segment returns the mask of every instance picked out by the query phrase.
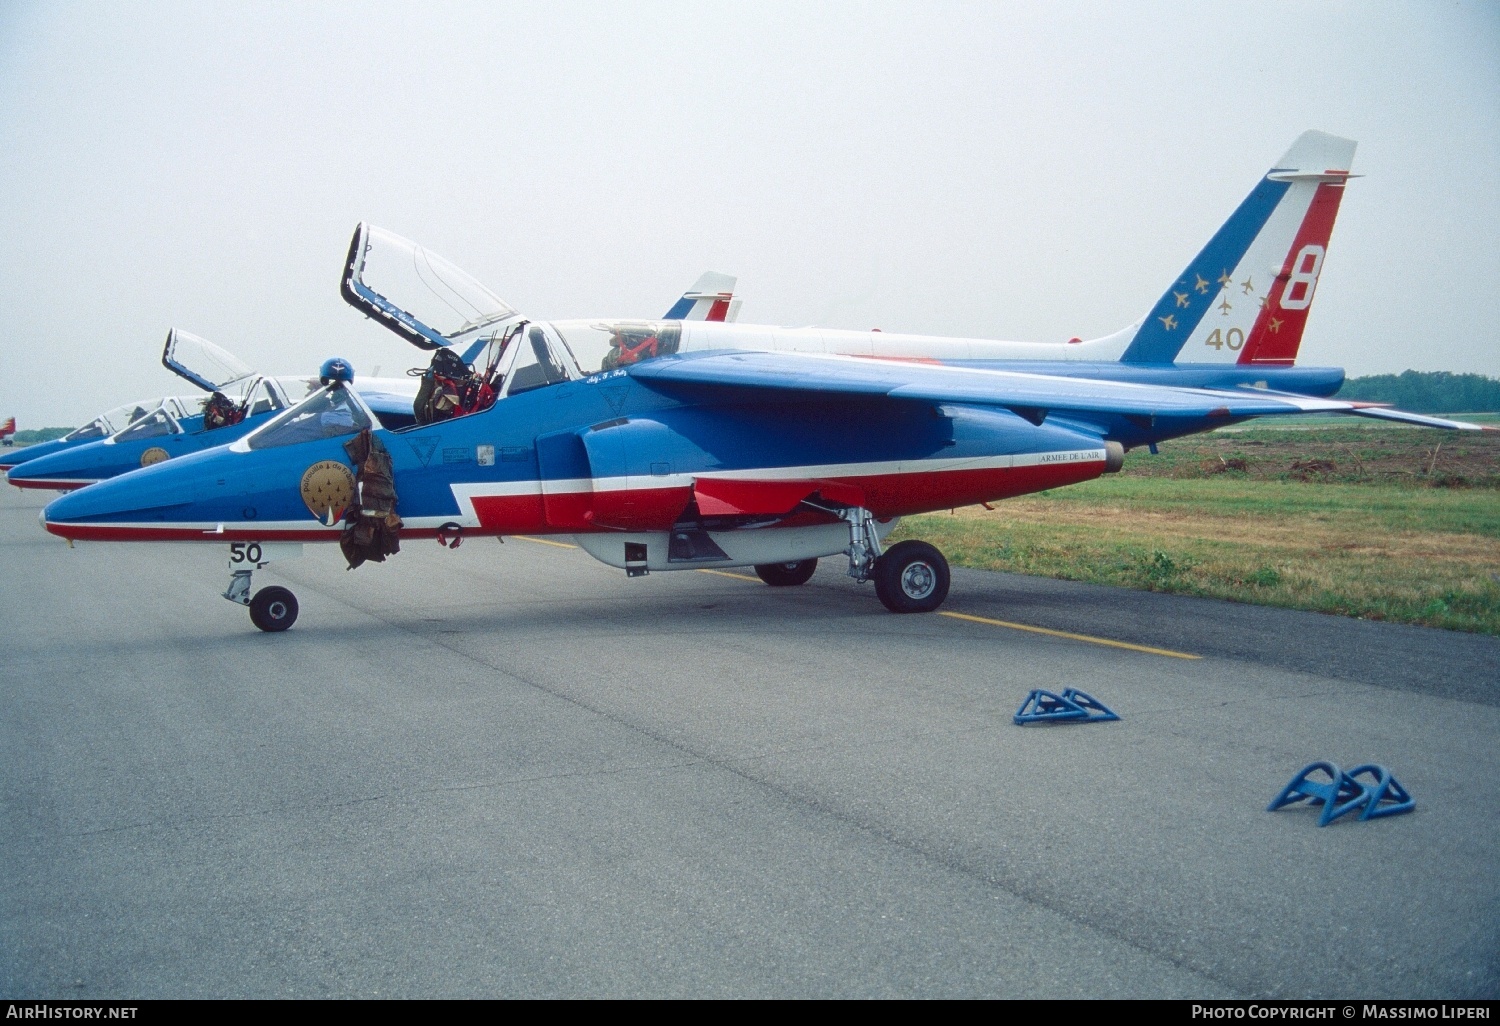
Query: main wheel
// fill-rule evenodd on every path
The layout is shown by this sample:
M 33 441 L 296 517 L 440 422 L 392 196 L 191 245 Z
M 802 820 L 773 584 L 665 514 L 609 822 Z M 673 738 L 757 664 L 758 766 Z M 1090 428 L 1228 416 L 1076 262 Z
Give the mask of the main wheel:
M 756 565 L 754 568 L 758 576 L 767 584 L 774 587 L 796 586 L 806 583 L 814 574 L 818 562 L 816 558 L 802 561 Z
M 929 612 L 938 608 L 946 597 L 951 582 L 948 562 L 938 549 L 925 542 L 909 540 L 896 544 L 876 561 L 873 577 L 877 595 L 886 608 L 895 613 Z
M 290 590 L 276 585 L 261 590 L 251 600 L 249 610 L 252 621 L 256 627 L 263 631 L 270 632 L 284 631 L 293 625 L 298 615 L 299 608 L 296 598 Z

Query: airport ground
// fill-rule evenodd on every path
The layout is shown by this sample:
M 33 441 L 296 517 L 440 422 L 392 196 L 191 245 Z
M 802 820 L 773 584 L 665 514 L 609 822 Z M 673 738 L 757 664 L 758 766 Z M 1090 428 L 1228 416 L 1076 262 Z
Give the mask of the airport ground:
M 1500 641 L 1493 637 L 981 571 L 958 570 L 945 615 L 893 616 L 831 561 L 803 588 L 771 589 L 734 572 L 625 575 L 555 543 L 472 539 L 456 552 L 416 543 L 385 564 L 347 572 L 332 547 L 259 572 L 257 583 L 292 586 L 303 610 L 291 632 L 266 636 L 219 596 L 228 574 L 217 546 L 63 545 L 36 525 L 42 496 L 7 491 L 0 503 L 0 864 L 0 992 L 11 998 L 558 996 L 1500 997 Z M 1318 827 L 1312 809 L 1264 810 L 1294 772 L 1314 759 L 1387 765 L 1418 802 L 1411 814 Z M 1030 687 L 1087 690 L 1123 714 L 1115 723 L 1017 728 L 1010 719 Z

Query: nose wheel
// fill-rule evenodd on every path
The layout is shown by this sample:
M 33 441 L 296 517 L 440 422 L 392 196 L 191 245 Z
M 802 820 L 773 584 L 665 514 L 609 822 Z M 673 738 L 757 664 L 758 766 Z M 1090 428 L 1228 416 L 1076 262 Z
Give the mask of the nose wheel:
M 296 620 L 299 610 L 298 603 L 293 593 L 284 587 L 270 586 L 259 591 L 249 602 L 249 611 L 252 621 L 256 627 L 265 632 L 278 632 L 287 630 Z

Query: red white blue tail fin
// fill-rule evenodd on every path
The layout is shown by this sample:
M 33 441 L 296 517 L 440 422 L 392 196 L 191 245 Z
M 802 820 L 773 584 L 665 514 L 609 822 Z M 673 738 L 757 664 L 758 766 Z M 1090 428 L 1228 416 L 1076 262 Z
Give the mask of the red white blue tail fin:
M 1290 365 L 1295 361 L 1357 143 L 1314 130 L 1301 135 L 1163 295 L 1127 344 L 1121 362 L 1151 364 L 1257 364 Z
M 738 302 L 732 298 L 738 278 L 730 275 L 710 271 L 703 274 L 694 284 L 666 313 L 662 319 L 675 320 L 694 320 L 717 321 L 733 320 L 733 315 L 738 313 Z

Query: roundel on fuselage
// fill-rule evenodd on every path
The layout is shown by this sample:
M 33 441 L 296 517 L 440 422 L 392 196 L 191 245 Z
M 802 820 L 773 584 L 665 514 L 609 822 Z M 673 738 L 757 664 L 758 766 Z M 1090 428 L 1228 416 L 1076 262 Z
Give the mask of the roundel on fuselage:
M 355 478 L 349 467 L 337 461 L 325 460 L 309 466 L 300 480 L 300 492 L 304 502 L 311 513 L 320 520 L 327 520 L 330 510 L 339 516 L 354 498 Z

